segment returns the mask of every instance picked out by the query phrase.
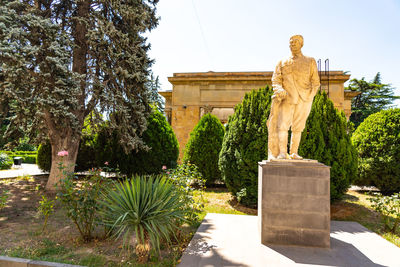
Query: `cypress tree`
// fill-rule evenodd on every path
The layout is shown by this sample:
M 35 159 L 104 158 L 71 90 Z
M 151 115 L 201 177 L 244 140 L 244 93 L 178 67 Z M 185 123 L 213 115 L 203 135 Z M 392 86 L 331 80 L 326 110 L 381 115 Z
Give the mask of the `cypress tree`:
M 224 180 L 229 190 L 242 204 L 253 206 L 257 205 L 258 189 L 258 162 L 267 158 L 267 146 L 268 134 L 266 123 L 270 109 L 272 90 L 267 87 L 263 89 L 253 91 L 245 95 L 243 102 L 235 107 L 235 113 L 229 119 L 219 159 L 219 166 Z M 347 190 L 351 182 L 357 177 L 357 155 L 350 138 L 351 124 L 347 122 L 344 114 L 337 111 L 334 107 L 332 102 L 325 93 L 318 93 L 314 99 L 313 105 L 305 127 L 299 149 L 300 155 L 310 159 L 315 159 L 331 167 L 331 200 L 340 199 Z
M 220 121 L 215 115 L 209 114 L 205 114 L 198 123 L 190 134 L 190 137 L 185 149 L 183 160 L 185 163 L 189 162 L 197 166 L 202 174 L 206 181 L 206 185 L 210 185 L 221 179 L 221 174 L 218 168 L 218 160 L 224 135 L 224 127 Z
M 229 118 L 219 158 L 219 166 L 223 180 L 231 193 L 238 198 L 240 202 L 246 205 L 253 206 L 257 205 L 258 187 L 258 162 L 267 158 L 267 147 L 268 133 L 266 123 L 269 113 L 271 101 L 272 91 L 268 86 L 265 88 L 251 91 L 244 96 L 242 103 L 236 105 L 234 114 Z
M 304 130 L 302 134 L 302 137 L 299 149 L 299 154 L 306 158 L 315 159 L 324 164 L 331 167 L 330 174 L 330 192 L 332 201 L 339 199 L 345 194 L 352 182 L 356 179 L 357 173 L 357 164 L 358 160 L 356 151 L 351 141 L 351 124 L 346 119 L 344 113 L 335 109 L 333 103 L 328 97 L 326 93 L 319 92 L 314 99 L 313 105 Z

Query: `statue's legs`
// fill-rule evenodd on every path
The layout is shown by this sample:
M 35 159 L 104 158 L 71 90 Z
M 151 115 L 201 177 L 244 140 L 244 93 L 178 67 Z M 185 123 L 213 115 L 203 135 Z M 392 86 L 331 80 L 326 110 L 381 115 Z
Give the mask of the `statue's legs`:
M 288 159 L 287 147 L 288 139 L 288 131 L 292 123 L 295 107 L 295 105 L 285 102 L 287 101 L 282 101 L 280 111 L 279 109 L 278 128 L 279 152 L 278 159 Z
M 288 131 L 279 131 L 278 135 L 279 141 L 279 154 L 277 158 L 280 159 L 286 159 L 288 158 L 287 151 L 288 133 Z
M 306 122 L 312 106 L 312 102 L 307 102 L 299 101 L 299 103 L 295 106 L 293 120 L 291 128 L 292 130 L 291 140 L 290 151 L 290 158 L 293 159 L 302 159 L 302 157 L 298 155 L 298 150 L 302 132 L 304 130 Z
M 302 157 L 298 155 L 298 151 L 299 145 L 301 138 L 301 132 L 292 132 L 291 136 L 290 153 L 290 157 L 293 159 L 302 159 Z

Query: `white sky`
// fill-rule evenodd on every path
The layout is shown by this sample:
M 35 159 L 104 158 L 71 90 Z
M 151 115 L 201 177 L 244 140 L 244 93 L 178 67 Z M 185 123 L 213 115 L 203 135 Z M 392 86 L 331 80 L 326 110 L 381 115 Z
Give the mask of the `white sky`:
M 161 18 L 159 26 L 147 35 L 151 46 L 150 57 L 154 59 L 153 72 L 159 76 L 162 90 L 173 89 L 167 78 L 178 72 L 239 71 L 273 71 L 277 62 L 281 59 L 289 55 L 289 37 L 295 34 L 302 34 L 304 39 L 303 53 L 316 59 L 330 59 L 330 70 L 338 70 L 349 71 L 352 79 L 365 77 L 367 81 L 371 81 L 377 72 L 381 72 L 382 82 L 391 84 L 396 88 L 395 94 L 400 96 L 400 0 L 275 0 L 161 0 L 157 6 L 158 14 Z

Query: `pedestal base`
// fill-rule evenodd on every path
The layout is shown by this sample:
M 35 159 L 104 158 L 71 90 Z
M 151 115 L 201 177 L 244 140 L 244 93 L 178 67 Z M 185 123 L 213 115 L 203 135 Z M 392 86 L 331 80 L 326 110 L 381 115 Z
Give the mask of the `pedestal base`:
M 294 245 L 301 246 L 324 247 L 329 249 L 330 243 L 330 167 L 324 165 L 315 161 L 303 160 L 288 160 L 276 161 L 264 161 L 259 163 L 258 194 L 258 225 L 262 244 Z

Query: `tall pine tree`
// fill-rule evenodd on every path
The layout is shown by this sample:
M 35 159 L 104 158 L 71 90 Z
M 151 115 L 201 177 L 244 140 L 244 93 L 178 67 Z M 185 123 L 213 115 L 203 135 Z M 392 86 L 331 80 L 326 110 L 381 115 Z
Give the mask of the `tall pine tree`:
M 399 96 L 394 96 L 394 88 L 389 85 L 391 84 L 383 84 L 381 81 L 381 77 L 379 71 L 371 82 L 366 82 L 364 76 L 361 80 L 356 79 L 352 79 L 349 84 L 350 85 L 344 89 L 348 90 L 360 92 L 358 96 L 354 97 L 352 101 L 352 113 L 350 117 L 350 121 L 354 123 L 356 129 L 360 123 L 370 115 L 379 111 L 390 108 L 394 100 L 400 98 Z
M 122 1 L 100 0 L 29 0 L 25 1 L 13 0 L 2 0 L 0 10 L 0 101 L 16 101 L 17 104 L 13 111 L 15 115 L 11 123 L 28 132 L 39 132 L 38 138 L 48 137 L 52 147 L 52 164 L 47 189 L 53 190 L 56 183 L 63 175 L 57 166 L 62 162 L 71 172 L 74 168 L 84 120 L 88 114 L 106 114 L 110 122 L 111 129 L 117 129 L 121 135 L 121 143 L 128 150 L 143 146 L 140 135 L 146 128 L 146 118 L 151 111 L 149 103 L 154 97 L 154 90 L 148 88 L 151 62 L 147 54 L 149 47 L 143 34 L 156 26 L 158 20 L 155 14 L 155 6 L 159 0 L 132 0 Z M 56 154 L 63 149 L 70 153 L 64 159 Z

